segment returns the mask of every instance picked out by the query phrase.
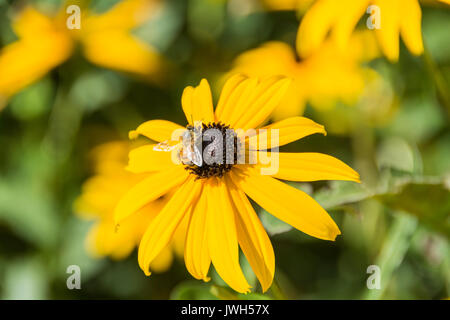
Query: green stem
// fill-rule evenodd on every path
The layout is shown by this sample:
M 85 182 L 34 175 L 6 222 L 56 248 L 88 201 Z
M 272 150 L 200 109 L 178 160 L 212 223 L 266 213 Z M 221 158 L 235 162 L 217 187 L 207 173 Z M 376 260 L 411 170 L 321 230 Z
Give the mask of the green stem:
M 274 277 L 274 279 L 271 288 L 271 292 L 275 300 L 288 300 L 287 296 L 285 295 L 278 282 Z
M 371 300 L 377 299 L 381 299 L 386 289 L 390 283 L 395 270 L 399 267 L 405 256 L 409 248 L 411 238 L 415 230 L 416 230 L 417 222 L 416 218 L 410 216 L 399 212 L 396 212 L 395 220 L 391 227 L 380 252 L 374 264 L 380 268 L 381 274 L 380 273 L 381 284 L 380 289 L 367 289 L 363 298 Z
M 425 47 L 424 51 L 423 58 L 428 71 L 435 85 L 437 93 L 438 98 L 441 104 L 446 110 L 448 116 L 450 119 L 450 98 L 449 89 L 445 79 L 438 66 L 437 66 L 428 50 Z

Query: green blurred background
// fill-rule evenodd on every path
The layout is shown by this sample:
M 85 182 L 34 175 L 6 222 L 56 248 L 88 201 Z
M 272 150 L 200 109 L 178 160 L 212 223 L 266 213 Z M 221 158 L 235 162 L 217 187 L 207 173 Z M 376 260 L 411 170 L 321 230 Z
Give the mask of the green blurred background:
M 82 183 L 92 174 L 88 155 L 91 149 L 102 142 L 127 138 L 128 131 L 148 119 L 167 119 L 183 124 L 184 116 L 180 107 L 180 98 L 184 86 L 197 84 L 203 77 L 213 82 L 230 69 L 233 59 L 239 54 L 270 40 L 282 40 L 294 46 L 300 15 L 292 11 L 269 11 L 258 9 L 257 1 L 250 1 L 247 12 L 237 5 L 240 1 L 196 0 L 169 0 L 156 18 L 134 31 L 137 35 L 160 50 L 172 65 L 168 81 L 161 85 L 147 83 L 131 76 L 94 66 L 77 54 L 43 78 L 13 97 L 0 115 L 0 299 L 202 299 L 207 298 L 324 299 L 442 299 L 450 296 L 450 253 L 448 240 L 450 236 L 450 107 L 449 103 L 450 55 L 450 10 L 432 6 L 423 6 L 422 29 L 426 51 L 422 57 L 413 57 L 402 45 L 399 63 L 393 64 L 382 58 L 370 62 L 370 66 L 380 73 L 388 84 L 392 96 L 381 106 L 366 101 L 353 106 L 339 104 L 331 110 L 320 112 L 308 106 L 304 114 L 329 128 L 328 137 L 312 136 L 283 148 L 289 151 L 318 151 L 338 157 L 358 170 L 363 178 L 363 185 L 341 182 L 323 182 L 295 185 L 311 194 L 327 209 L 340 227 L 343 234 L 333 243 L 317 240 L 293 229 L 259 209 L 261 218 L 271 237 L 276 255 L 275 285 L 263 296 L 259 290 L 247 296 L 234 294 L 214 273 L 210 283 L 205 284 L 192 278 L 185 269 L 183 261 L 177 259 L 168 272 L 147 277 L 138 267 L 136 251 L 126 260 L 94 259 L 85 252 L 84 241 L 92 222 L 80 220 L 73 212 L 73 202 L 80 193 Z M 12 11 L 21 1 L 0 1 L 0 45 L 6 45 L 15 39 L 10 25 Z M 81 266 L 81 290 L 68 290 L 66 267 L 74 264 Z M 380 265 L 382 290 L 369 290 L 366 285 L 368 265 Z M 93 10 L 106 10 L 117 1 L 93 0 Z M 251 285 L 257 282 L 244 258 L 242 264 Z M 58 5 L 58 1 L 42 0 L 32 2 L 38 6 Z

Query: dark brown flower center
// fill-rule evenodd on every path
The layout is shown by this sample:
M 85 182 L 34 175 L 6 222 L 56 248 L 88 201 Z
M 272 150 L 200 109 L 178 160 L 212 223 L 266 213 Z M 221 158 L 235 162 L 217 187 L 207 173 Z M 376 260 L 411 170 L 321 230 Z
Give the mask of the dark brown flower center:
M 213 177 L 221 177 L 233 167 L 238 161 L 239 142 L 235 131 L 228 125 L 213 122 L 207 124 L 203 123 L 195 126 L 189 125 L 185 128 L 187 129 L 183 137 L 182 162 L 186 165 L 186 169 L 191 173 L 196 175 L 198 179 Z

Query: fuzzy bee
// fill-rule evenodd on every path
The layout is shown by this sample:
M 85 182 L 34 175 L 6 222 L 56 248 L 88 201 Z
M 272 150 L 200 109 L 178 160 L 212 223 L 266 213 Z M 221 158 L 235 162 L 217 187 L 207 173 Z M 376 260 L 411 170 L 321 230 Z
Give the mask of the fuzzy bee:
M 181 155 L 181 160 L 184 164 L 191 165 L 195 165 L 201 167 L 203 163 L 202 155 L 200 150 L 202 145 L 202 133 L 201 127 L 196 128 L 196 127 L 190 125 L 187 126 L 187 130 L 183 133 L 182 138 L 182 143 L 183 147 Z

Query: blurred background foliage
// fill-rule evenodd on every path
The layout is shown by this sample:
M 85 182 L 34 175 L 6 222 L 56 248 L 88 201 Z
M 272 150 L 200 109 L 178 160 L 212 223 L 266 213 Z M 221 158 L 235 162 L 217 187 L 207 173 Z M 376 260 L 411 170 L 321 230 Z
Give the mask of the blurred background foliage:
M 305 115 L 324 125 L 328 130 L 328 137 L 312 136 L 284 147 L 284 151 L 318 151 L 338 157 L 361 172 L 363 184 L 359 185 L 346 182 L 322 182 L 294 185 L 313 195 L 330 213 L 340 226 L 342 234 L 335 243 L 320 241 L 302 234 L 260 209 L 260 216 L 272 239 L 276 257 L 275 283 L 264 296 L 259 289 L 246 296 L 234 294 L 214 272 L 210 284 L 197 281 L 189 275 L 180 259 L 176 260 L 169 271 L 147 278 L 137 265 L 136 251 L 126 260 L 94 259 L 85 250 L 85 238 L 92 222 L 79 219 L 73 212 L 73 202 L 80 193 L 81 185 L 93 171 L 88 157 L 91 149 L 103 142 L 127 138 L 127 132 L 145 120 L 159 118 L 184 123 L 180 100 L 183 87 L 198 83 L 203 76 L 220 87 L 220 79 L 232 66 L 233 59 L 243 52 L 271 40 L 283 41 L 294 47 L 296 34 L 302 11 L 270 11 L 263 2 L 255 0 L 167 0 L 152 19 L 134 31 L 135 35 L 157 49 L 167 60 L 166 79 L 157 83 L 98 67 L 86 61 L 79 52 L 44 77 L 13 96 L 0 114 L 0 298 L 5 299 L 213 299 L 217 298 L 264 299 L 380 299 L 442 299 L 450 296 L 450 217 L 450 107 L 449 103 L 450 59 L 450 9 L 444 5 L 423 4 L 422 30 L 426 52 L 420 57 L 413 56 L 401 45 L 399 63 L 391 63 L 381 57 L 367 63 L 384 78 L 383 88 L 372 88 L 368 95 L 353 105 L 337 102 L 333 109 L 319 110 L 306 106 Z M 0 0 L 0 43 L 3 47 L 16 39 L 11 27 L 12 13 L 27 2 Z M 382 290 L 367 290 L 367 266 L 377 264 L 381 269 Z M 68 290 L 66 267 L 73 264 L 81 266 L 81 290 Z M 94 12 L 106 11 L 118 0 L 95 0 L 89 5 Z M 54 0 L 37 0 L 30 3 L 44 10 L 58 7 L 62 2 Z M 256 280 L 244 258 L 241 264 L 251 285 L 256 285 Z

